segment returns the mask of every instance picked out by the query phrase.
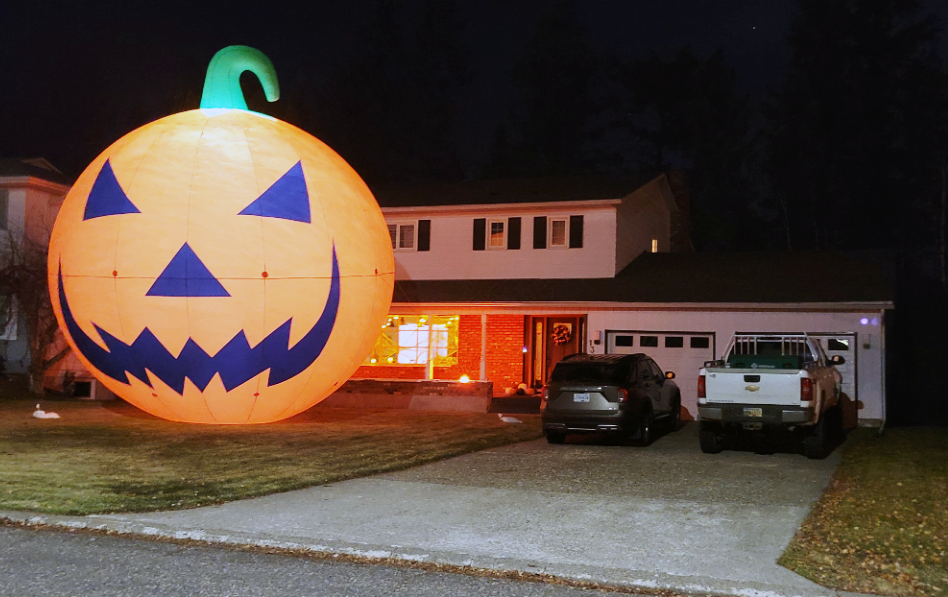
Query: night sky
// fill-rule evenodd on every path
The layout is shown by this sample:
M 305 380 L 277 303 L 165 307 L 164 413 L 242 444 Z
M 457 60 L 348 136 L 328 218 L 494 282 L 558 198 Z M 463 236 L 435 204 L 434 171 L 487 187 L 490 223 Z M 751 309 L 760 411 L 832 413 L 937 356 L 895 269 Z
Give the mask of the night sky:
M 137 126 L 198 101 L 208 60 L 222 47 L 236 43 L 257 47 L 273 59 L 280 81 L 284 100 L 305 103 L 314 99 L 296 96 L 298 81 L 325 82 L 364 39 L 364 2 L 310 2 L 308 8 L 298 8 L 299 3 L 132 2 L 120 0 L 105 2 L 4 2 L 0 14 L 4 36 L 0 49 L 4 73 L 0 89 L 0 157 L 46 157 L 73 176 L 111 142 Z M 761 93 L 779 80 L 789 56 L 786 39 L 796 6 L 795 0 L 666 0 L 658 3 L 632 0 L 588 0 L 578 4 L 592 43 L 623 55 L 643 56 L 652 51 L 668 54 L 689 44 L 700 56 L 721 48 L 746 92 Z M 538 0 L 461 0 L 466 39 L 475 75 L 462 109 L 460 158 L 469 172 L 485 160 L 497 122 L 511 100 L 510 69 L 535 17 Z M 942 22 L 948 21 L 948 4 L 942 0 L 922 1 L 923 12 L 935 14 Z

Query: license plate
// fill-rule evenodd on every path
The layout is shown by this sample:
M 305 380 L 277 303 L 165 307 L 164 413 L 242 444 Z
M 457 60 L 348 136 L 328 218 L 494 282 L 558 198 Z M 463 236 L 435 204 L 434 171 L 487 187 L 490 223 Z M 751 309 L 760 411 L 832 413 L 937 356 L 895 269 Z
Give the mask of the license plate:
M 762 408 L 744 408 L 743 410 L 744 416 L 751 417 L 762 417 Z
M 590 402 L 590 393 L 574 393 L 574 402 Z

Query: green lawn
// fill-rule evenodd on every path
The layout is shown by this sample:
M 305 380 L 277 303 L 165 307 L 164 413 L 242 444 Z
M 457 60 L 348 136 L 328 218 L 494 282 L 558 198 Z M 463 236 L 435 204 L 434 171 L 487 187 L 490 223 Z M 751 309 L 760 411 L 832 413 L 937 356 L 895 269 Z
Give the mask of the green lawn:
M 948 595 L 948 433 L 948 428 L 889 428 L 881 435 L 875 430 L 862 429 L 850 434 L 843 449 L 842 461 L 828 489 L 819 500 L 780 560 L 780 564 L 824 586 L 842 590 L 890 595 Z
M 0 509 L 77 514 L 188 508 L 328 483 L 408 467 L 482 449 L 541 437 L 539 416 L 517 415 L 523 424 L 503 424 L 495 414 L 451 414 L 393 410 L 366 410 L 315 408 L 283 422 L 251 426 L 211 426 L 174 423 L 156 419 L 122 402 L 44 401 L 42 409 L 59 413 L 61 420 L 42 420 L 31 417 L 37 400 L 28 398 L 14 382 L 0 382 Z

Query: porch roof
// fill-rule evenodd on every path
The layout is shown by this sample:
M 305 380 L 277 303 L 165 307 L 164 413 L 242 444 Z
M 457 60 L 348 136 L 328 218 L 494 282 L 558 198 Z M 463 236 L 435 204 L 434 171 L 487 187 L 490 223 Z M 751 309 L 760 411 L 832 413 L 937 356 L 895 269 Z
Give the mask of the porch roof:
M 725 304 L 827 304 L 893 303 L 895 294 L 895 258 L 891 253 L 883 251 L 821 252 L 789 252 L 697 253 L 646 253 L 637 258 L 614 278 L 569 279 L 396 280 L 393 298 L 393 304 L 446 303 L 572 303 Z

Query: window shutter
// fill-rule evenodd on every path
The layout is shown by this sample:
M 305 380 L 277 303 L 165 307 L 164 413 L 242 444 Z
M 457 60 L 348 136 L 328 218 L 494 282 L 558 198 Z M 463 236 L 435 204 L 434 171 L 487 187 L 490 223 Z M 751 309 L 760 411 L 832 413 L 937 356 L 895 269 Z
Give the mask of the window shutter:
M 547 218 L 544 216 L 534 217 L 533 236 L 533 249 L 546 249 L 546 240 Z
M 417 251 L 430 251 L 430 228 L 431 220 L 418 220 L 418 236 Z
M 486 224 L 486 219 L 482 218 L 474 219 L 473 228 L 473 250 L 478 251 L 485 250 Z
M 570 216 L 569 237 L 569 248 L 583 248 L 583 215 L 578 215 L 576 216 Z
M 508 218 L 507 247 L 508 250 L 519 250 L 521 247 L 521 218 L 519 217 Z

